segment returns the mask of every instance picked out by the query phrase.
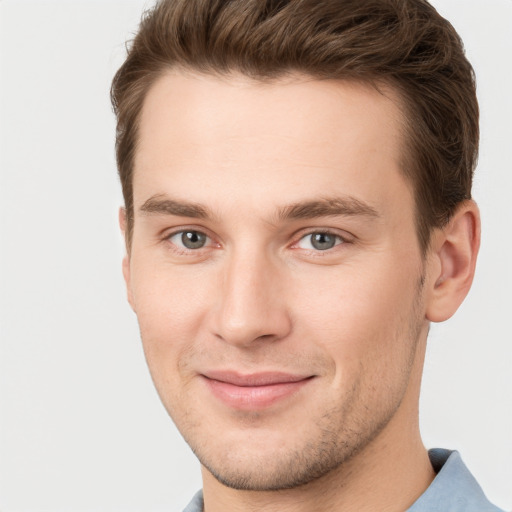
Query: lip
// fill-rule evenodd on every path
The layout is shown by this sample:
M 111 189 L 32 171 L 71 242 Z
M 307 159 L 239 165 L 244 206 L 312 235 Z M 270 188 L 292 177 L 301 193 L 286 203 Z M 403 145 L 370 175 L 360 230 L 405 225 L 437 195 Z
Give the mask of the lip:
M 214 396 L 226 405 L 232 408 L 246 410 L 257 410 L 266 408 L 295 394 L 313 379 L 314 375 L 298 375 L 281 372 L 262 372 L 250 374 L 242 374 L 231 371 L 213 371 L 201 374 L 205 383 Z

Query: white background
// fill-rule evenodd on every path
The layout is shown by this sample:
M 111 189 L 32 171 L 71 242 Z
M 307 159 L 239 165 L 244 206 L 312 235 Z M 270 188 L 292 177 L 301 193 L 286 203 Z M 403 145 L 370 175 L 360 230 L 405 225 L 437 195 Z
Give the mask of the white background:
M 135 318 L 126 303 L 120 268 L 123 248 L 117 225 L 117 209 L 121 202 L 114 158 L 114 121 L 109 102 L 109 82 L 124 56 L 124 42 L 135 30 L 143 7 L 150 3 L 142 1 L 45 1 L 6 0 L 0 1 L 0 450 L 0 512 L 180 511 L 200 485 L 199 466 L 161 407 L 145 366 Z M 483 213 L 483 242 L 478 273 L 471 295 L 453 320 L 433 327 L 428 351 L 421 406 L 422 428 L 426 445 L 457 448 L 488 494 L 498 505 L 512 509 L 512 208 L 510 198 L 512 191 L 512 0 L 438 0 L 433 3 L 458 28 L 477 73 L 482 114 L 481 156 L 474 191 Z

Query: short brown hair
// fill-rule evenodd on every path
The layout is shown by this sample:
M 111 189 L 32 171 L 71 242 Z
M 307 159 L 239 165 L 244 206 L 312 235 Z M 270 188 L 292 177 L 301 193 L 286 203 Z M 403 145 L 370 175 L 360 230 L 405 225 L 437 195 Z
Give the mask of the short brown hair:
M 180 68 L 208 74 L 225 74 L 239 72 L 257 80 L 271 80 L 296 71 L 320 79 L 345 79 L 390 86 L 400 94 L 405 114 L 406 148 L 402 163 L 402 172 L 411 181 L 415 197 L 417 231 L 421 249 L 425 253 L 428 248 L 431 230 L 446 224 L 460 202 L 471 197 L 472 178 L 478 151 L 478 107 L 473 69 L 465 56 L 462 42 L 455 30 L 426 0 L 161 0 L 143 16 L 139 30 L 129 48 L 127 59 L 115 75 L 111 91 L 112 102 L 117 119 L 116 154 L 127 214 L 127 244 L 129 248 L 133 226 L 133 167 L 137 141 L 137 128 L 144 99 L 151 85 L 169 68 Z

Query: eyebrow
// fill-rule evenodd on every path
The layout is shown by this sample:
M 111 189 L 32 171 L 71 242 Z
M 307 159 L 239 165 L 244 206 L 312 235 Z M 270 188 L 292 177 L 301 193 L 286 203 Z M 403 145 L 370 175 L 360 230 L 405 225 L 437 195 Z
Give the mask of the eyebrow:
M 140 211 L 147 214 L 161 214 L 179 216 L 203 219 L 207 219 L 211 217 L 210 212 L 204 207 L 198 204 L 184 201 L 180 201 L 169 198 L 163 195 L 155 195 L 146 200 L 140 208 Z
M 277 216 L 278 220 L 297 219 L 309 219 L 328 216 L 363 216 L 373 218 L 379 218 L 380 214 L 376 209 L 364 202 L 351 196 L 344 197 L 322 198 L 322 199 L 296 203 L 288 205 L 279 209 Z
M 323 198 L 316 200 L 296 202 L 282 207 L 278 209 L 276 217 L 278 221 L 308 219 L 332 216 L 362 216 L 379 219 L 380 215 L 376 209 L 364 202 L 351 196 L 345 197 Z M 160 194 L 151 197 L 140 207 L 140 211 L 145 214 L 159 214 L 204 219 L 209 219 L 213 217 L 209 209 L 199 204 L 170 198 Z

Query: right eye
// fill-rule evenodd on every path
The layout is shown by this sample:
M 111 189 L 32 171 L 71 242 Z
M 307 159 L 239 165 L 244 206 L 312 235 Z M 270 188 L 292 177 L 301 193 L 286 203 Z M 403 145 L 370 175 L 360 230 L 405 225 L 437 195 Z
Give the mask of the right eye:
M 174 233 L 167 238 L 173 244 L 179 248 L 183 249 L 190 250 L 200 249 L 206 246 L 211 244 L 210 238 L 205 234 L 201 232 L 193 230 L 183 230 Z
M 301 238 L 297 244 L 297 246 L 304 249 L 322 251 L 327 251 L 344 242 L 341 236 L 331 233 L 327 232 L 314 232 L 306 235 Z

